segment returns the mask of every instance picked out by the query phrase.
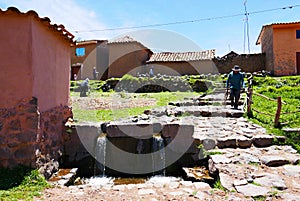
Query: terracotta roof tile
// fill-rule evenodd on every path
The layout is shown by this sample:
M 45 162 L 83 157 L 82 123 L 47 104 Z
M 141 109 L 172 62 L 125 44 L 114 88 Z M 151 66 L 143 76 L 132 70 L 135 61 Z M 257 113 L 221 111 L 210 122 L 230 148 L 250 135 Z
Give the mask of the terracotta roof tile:
M 150 58 L 148 62 L 175 62 L 190 61 L 209 60 L 213 59 L 215 56 L 215 50 L 205 50 L 207 51 L 195 52 L 168 52 L 154 53 Z
M 38 14 L 35 11 L 31 10 L 25 13 L 22 12 L 17 9 L 18 8 L 12 7 L 10 7 L 6 9 L 8 10 L 2 10 L 0 7 L 0 14 L 7 14 L 14 13 L 25 16 L 30 16 L 30 15 L 36 18 L 46 26 L 57 33 L 62 37 L 67 40 L 71 43 L 74 43 L 73 38 L 74 40 L 74 35 L 67 31 L 63 25 L 51 24 L 51 20 L 47 17 L 40 18 Z

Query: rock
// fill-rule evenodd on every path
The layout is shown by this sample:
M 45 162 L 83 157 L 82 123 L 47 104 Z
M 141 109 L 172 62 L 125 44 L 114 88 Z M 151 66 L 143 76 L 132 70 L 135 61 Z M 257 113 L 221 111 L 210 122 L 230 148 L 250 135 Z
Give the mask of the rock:
M 282 200 L 293 201 L 299 201 L 299 195 L 300 197 L 299 193 L 298 195 L 295 194 L 285 193 L 281 196 L 282 198 Z
M 215 155 L 211 155 L 210 157 L 213 163 L 218 164 L 227 164 L 231 162 L 231 161 L 232 160 L 227 157 L 221 154 L 217 154 Z
M 170 192 L 169 194 L 176 197 L 179 196 L 183 195 L 184 193 L 181 191 L 178 191 L 174 192 Z
M 284 169 L 283 174 L 288 176 L 292 176 L 294 177 L 298 175 L 300 175 L 300 166 L 290 165 L 284 165 L 283 167 Z
M 208 165 L 209 173 L 212 175 L 217 175 L 218 174 L 218 170 L 216 166 L 216 165 L 211 158 L 208 160 Z
M 237 147 L 242 148 L 247 148 L 251 147 L 252 143 L 252 140 L 243 136 L 239 136 L 239 138 L 238 136 L 236 140 L 237 146 Z
M 202 182 L 194 182 L 194 186 L 196 189 L 207 190 L 211 189 L 211 188 L 208 183 Z
M 233 183 L 233 178 L 226 174 L 221 172 L 220 174 L 219 172 L 219 176 L 220 180 L 222 186 L 229 191 L 230 191 L 234 190 Z
M 240 186 L 248 184 L 248 181 L 245 179 L 241 179 L 243 180 L 234 180 L 233 184 L 235 185 L 233 186 Z
M 237 191 L 237 192 L 241 193 L 246 196 L 256 197 L 257 196 L 264 196 L 268 194 L 269 190 L 265 187 L 259 186 L 252 184 L 246 184 L 248 185 L 237 186 L 235 187 Z
M 273 143 L 273 136 L 267 135 L 257 135 L 253 137 L 252 141 L 254 146 L 259 147 L 264 147 L 271 146 Z
M 140 117 L 142 120 L 148 120 L 149 118 L 149 116 L 145 114 L 141 114 Z
M 186 181 L 182 180 L 181 182 L 180 180 L 180 184 L 186 187 L 188 187 L 193 186 L 193 182 L 189 181 Z
M 215 148 L 216 144 L 216 143 L 215 139 L 211 139 L 207 138 L 208 139 L 205 139 L 202 141 L 203 147 L 205 150 L 210 150 Z
M 115 122 L 111 122 L 111 123 L 107 125 L 107 136 L 110 137 L 137 137 L 141 138 L 141 137 L 145 138 L 149 138 L 152 137 L 153 133 L 153 124 L 144 122 L 145 123 L 137 123 Z
M 269 187 L 273 187 L 278 189 L 281 190 L 287 189 L 287 187 L 283 179 L 278 175 L 267 173 L 262 177 L 261 177 L 254 179 L 254 182 L 259 184 L 263 186 Z
M 218 138 L 217 140 L 217 144 L 218 148 L 222 149 L 223 148 L 236 148 L 236 139 L 234 138 L 228 137 L 224 137 L 226 138 Z
M 171 182 L 167 185 L 169 185 L 169 188 L 174 189 L 178 188 L 180 185 L 180 183 L 178 182 Z
M 258 157 L 255 156 L 251 154 L 245 153 L 241 153 L 239 157 L 239 161 L 242 163 L 249 164 L 249 163 L 253 163 L 260 164 L 261 163 Z
M 112 188 L 112 190 L 117 191 L 124 191 L 126 186 L 127 185 L 114 185 Z
M 151 195 L 152 193 L 152 195 L 157 193 L 153 190 L 151 189 L 141 189 L 139 190 L 138 191 L 138 195 Z
M 281 166 L 289 163 L 289 161 L 287 159 L 280 156 L 268 155 L 264 156 L 263 155 L 260 159 L 262 163 L 268 166 L 273 167 Z
M 205 200 L 206 196 L 205 193 L 201 192 L 202 191 L 198 191 L 196 194 L 195 196 L 194 194 L 194 197 L 199 199 L 200 200 Z

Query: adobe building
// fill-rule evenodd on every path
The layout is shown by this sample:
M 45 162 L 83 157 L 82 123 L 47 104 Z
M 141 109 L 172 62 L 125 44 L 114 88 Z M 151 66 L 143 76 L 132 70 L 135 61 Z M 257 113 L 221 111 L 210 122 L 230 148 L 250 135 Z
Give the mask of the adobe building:
M 117 77 L 121 77 L 126 74 L 130 74 L 135 75 L 138 73 L 143 74 L 147 72 L 146 66 L 146 61 L 149 60 L 150 56 L 153 54 L 151 50 L 139 42 L 129 36 L 125 36 L 109 42 L 108 41 L 109 55 L 108 78 Z
M 214 58 L 215 54 L 215 50 L 206 50 L 208 51 L 194 52 L 166 52 L 154 53 L 150 58 L 148 62 L 147 60 L 148 67 L 153 69 L 155 74 L 160 73 L 158 74 L 175 75 L 195 75 L 200 74 L 219 73 L 212 59 Z
M 290 75 L 300 75 L 300 22 L 291 22 L 289 23 L 275 23 L 263 26 L 260 33 L 256 43 L 258 46 L 260 43 L 262 51 L 265 55 L 266 61 L 266 70 L 277 76 Z
M 78 80 L 82 80 L 87 78 L 94 79 L 93 74 L 93 69 L 95 66 L 98 73 L 97 79 L 101 79 L 103 80 L 107 79 L 108 56 L 107 40 L 88 40 L 86 41 L 82 41 L 76 42 L 76 45 L 71 47 L 71 80 L 74 80 L 74 75 L 76 74 Z
M 1 83 L 0 88 L 1 93 L 0 104 L 0 167 L 13 167 L 19 164 L 35 167 L 37 158 L 43 155 L 49 155 L 49 157 L 56 159 L 60 157 L 62 152 L 62 138 L 63 126 L 67 119 L 73 115 L 68 105 L 69 98 L 70 60 L 70 46 L 73 42 L 74 36 L 65 29 L 63 25 L 51 24 L 49 18 L 40 18 L 35 11 L 21 12 L 16 8 L 11 7 L 6 10 L 0 10 L 0 33 L 1 37 L 0 44 L 0 67 L 1 71 L 0 76 Z

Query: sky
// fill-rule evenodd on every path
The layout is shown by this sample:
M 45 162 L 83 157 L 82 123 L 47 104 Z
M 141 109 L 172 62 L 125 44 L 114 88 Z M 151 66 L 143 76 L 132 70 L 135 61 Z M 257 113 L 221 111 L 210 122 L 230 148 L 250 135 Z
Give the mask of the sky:
M 36 11 L 40 17 L 50 17 L 51 23 L 62 24 L 74 35 L 77 40 L 104 39 L 110 40 L 123 35 L 129 35 L 140 41 L 146 46 L 155 52 L 162 51 L 194 51 L 216 49 L 216 56 L 222 56 L 233 50 L 239 54 L 246 53 L 261 53 L 261 47 L 255 43 L 263 25 L 274 23 L 300 21 L 300 0 L 246 0 L 246 8 L 249 14 L 246 21 L 245 8 L 245 0 L 153 0 L 149 1 L 137 0 L 0 0 L 0 9 L 5 10 L 11 6 L 17 7 L 20 11 L 25 12 L 32 10 Z M 170 24 L 163 26 L 147 26 L 156 24 Z M 290 6 L 296 6 L 292 8 L 281 9 Z M 128 27 L 142 27 L 143 28 L 133 28 L 129 29 Z M 190 23 L 175 23 L 188 21 Z

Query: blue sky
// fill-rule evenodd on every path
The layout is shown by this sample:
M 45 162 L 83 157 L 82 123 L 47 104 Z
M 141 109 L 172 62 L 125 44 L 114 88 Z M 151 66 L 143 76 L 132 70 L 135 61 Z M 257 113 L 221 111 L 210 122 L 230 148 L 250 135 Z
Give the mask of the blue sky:
M 142 40 L 146 31 L 139 29 L 114 30 L 106 31 L 90 31 L 93 30 L 100 30 L 121 27 L 141 26 L 155 24 L 185 21 L 246 13 L 244 12 L 244 0 L 182 0 L 178 1 L 164 0 L 155 0 L 149 1 L 133 0 L 129 1 L 121 0 L 49 0 L 45 1 L 37 0 L 0 0 L 0 7 L 5 10 L 8 6 L 14 6 L 24 12 L 30 10 L 34 10 L 38 13 L 40 17 L 49 17 L 53 23 L 62 24 L 72 33 L 78 38 L 82 40 L 95 39 L 111 39 L 127 32 L 138 30 L 137 39 Z M 248 49 L 247 42 L 244 47 L 245 16 L 241 15 L 236 17 L 197 21 L 193 23 L 177 24 L 165 26 L 151 27 L 151 29 L 155 29 L 156 33 L 171 33 L 178 36 L 173 43 L 171 50 L 176 51 L 192 51 L 197 50 L 196 46 L 203 50 L 216 49 L 216 55 L 221 56 L 227 53 L 231 50 L 241 53 L 248 53 Z M 249 15 L 249 35 L 250 49 L 251 53 L 256 53 L 260 52 L 260 46 L 254 45 L 262 26 L 266 24 L 282 22 L 300 21 L 300 0 L 247 0 L 247 11 L 250 12 L 280 8 L 288 6 L 299 5 L 291 9 L 282 9 L 269 12 L 258 13 Z M 173 47 L 179 44 L 178 37 L 181 41 L 187 41 L 195 44 L 182 49 Z M 153 45 L 145 43 L 155 50 L 160 51 L 165 50 L 161 47 Z M 163 42 L 174 37 L 159 37 L 157 43 Z M 182 36 L 187 40 L 181 40 Z M 171 49 L 164 48 L 168 51 Z

